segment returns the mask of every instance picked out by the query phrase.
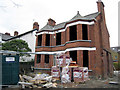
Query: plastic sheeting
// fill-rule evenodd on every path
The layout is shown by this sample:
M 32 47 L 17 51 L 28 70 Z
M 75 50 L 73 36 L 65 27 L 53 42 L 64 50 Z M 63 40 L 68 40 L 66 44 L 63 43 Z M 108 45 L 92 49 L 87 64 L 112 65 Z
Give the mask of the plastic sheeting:
M 66 66 L 64 67 L 63 67 L 61 80 L 63 84 L 64 83 L 71 82 L 70 80 L 70 76 L 68 74 L 69 68 L 70 67 Z

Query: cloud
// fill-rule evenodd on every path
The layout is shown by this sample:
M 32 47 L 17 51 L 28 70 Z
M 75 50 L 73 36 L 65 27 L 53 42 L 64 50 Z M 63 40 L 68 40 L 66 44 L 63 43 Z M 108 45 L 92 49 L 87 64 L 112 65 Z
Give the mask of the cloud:
M 13 33 L 16 29 L 19 33 L 23 33 L 32 29 L 33 22 L 36 21 L 39 23 L 41 29 L 44 25 L 46 25 L 48 19 L 51 18 L 55 20 L 57 24 L 63 22 L 70 20 L 71 18 L 77 14 L 77 11 L 79 11 L 82 16 L 96 12 L 97 12 L 97 6 L 96 1 L 98 0 L 11 0 L 1 0 L 0 3 L 0 7 L 1 5 L 6 6 L 4 9 L 0 8 L 0 32 L 4 32 L 8 31 Z M 104 2 L 105 6 L 106 21 L 107 23 L 108 29 L 110 33 L 111 38 L 111 42 L 113 43 L 113 38 L 117 39 L 117 35 L 112 34 L 114 33 L 117 34 L 117 9 L 118 0 L 101 0 Z M 14 3 L 12 2 L 14 2 L 17 4 L 21 5 L 20 7 L 16 7 Z M 111 44 L 111 46 L 114 46 L 114 44 L 112 43 Z M 114 20 L 114 24 L 113 22 Z M 118 43 L 114 43 L 116 44 Z M 113 30 L 114 29 L 116 30 Z

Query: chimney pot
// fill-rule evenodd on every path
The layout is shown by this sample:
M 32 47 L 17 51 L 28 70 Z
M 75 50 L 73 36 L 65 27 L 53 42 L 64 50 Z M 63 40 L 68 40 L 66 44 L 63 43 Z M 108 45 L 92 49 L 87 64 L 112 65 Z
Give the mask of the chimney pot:
M 50 17 L 48 20 L 48 25 L 53 26 L 55 26 L 56 23 L 55 20 L 51 19 Z
M 98 0 L 98 2 L 103 2 L 100 0 Z
M 33 29 L 35 29 L 39 30 L 39 26 L 38 22 L 34 22 L 33 25 Z
M 14 36 L 18 36 L 18 31 L 14 31 Z
M 5 35 L 9 35 L 10 37 L 10 33 L 6 32 Z

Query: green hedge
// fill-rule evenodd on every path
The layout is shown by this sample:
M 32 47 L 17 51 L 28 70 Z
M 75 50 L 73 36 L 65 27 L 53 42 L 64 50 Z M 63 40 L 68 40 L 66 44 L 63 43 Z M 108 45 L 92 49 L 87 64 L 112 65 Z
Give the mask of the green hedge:
M 113 63 L 114 66 L 116 70 L 120 70 L 120 63 Z

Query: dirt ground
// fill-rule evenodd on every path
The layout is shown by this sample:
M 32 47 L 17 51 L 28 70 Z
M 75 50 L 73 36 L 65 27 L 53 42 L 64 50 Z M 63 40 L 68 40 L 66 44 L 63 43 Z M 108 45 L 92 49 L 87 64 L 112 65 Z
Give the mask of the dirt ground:
M 59 81 L 55 82 L 58 84 L 57 87 L 58 88 L 120 88 L 120 73 L 119 71 L 118 75 L 113 75 L 113 77 L 109 78 L 102 80 L 104 79 L 96 79 L 93 77 L 88 79 L 91 79 L 83 83 L 76 83 L 72 82 L 64 84 Z M 111 81 L 116 82 L 118 82 L 118 84 L 112 84 L 108 83 Z M 31 74 L 30 76 L 32 76 Z
M 76 83 L 72 82 L 64 84 L 59 81 L 57 81 L 57 85 L 58 84 L 56 88 L 62 88 L 60 89 L 65 88 L 119 88 L 120 90 L 120 81 L 119 81 L 117 76 L 112 77 L 114 78 L 109 78 L 105 80 L 95 79 L 93 79 L 93 78 L 88 81 L 87 81 L 83 83 Z M 20 86 L 16 85 L 8 87 L 9 88 L 22 88 Z M 110 80 L 111 81 L 119 82 L 119 84 L 115 85 L 117 84 L 109 84 Z M 4 87 L 3 90 L 5 89 Z
M 62 81 L 58 80 L 60 81 L 56 81 L 57 85 L 56 89 L 57 88 L 119 88 L 120 90 L 120 73 L 117 75 L 112 76 L 114 77 L 109 78 L 102 80 L 104 79 L 98 79 L 91 77 L 93 78 L 89 78 L 89 80 L 85 82 L 81 83 L 76 83 L 72 82 L 64 84 L 60 82 Z M 18 85 L 14 86 L 10 86 L 9 88 L 20 88 L 20 86 Z M 34 77 L 35 73 L 29 73 L 29 75 Z M 110 84 L 109 82 L 113 81 L 111 82 L 117 82 L 117 84 Z
M 63 84 L 59 82 L 58 83 L 58 88 L 120 88 L 120 82 L 118 79 L 118 76 L 112 76 L 114 77 L 110 78 L 104 80 L 91 78 L 90 80 L 83 83 L 78 83 L 70 82 L 72 83 Z M 109 84 L 110 81 L 118 82 L 119 84 Z

